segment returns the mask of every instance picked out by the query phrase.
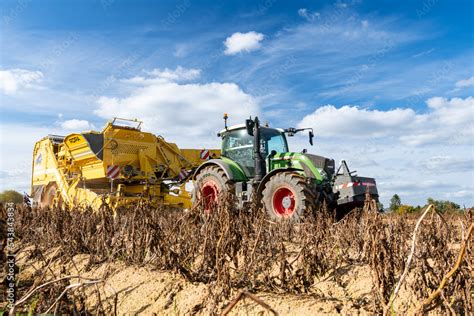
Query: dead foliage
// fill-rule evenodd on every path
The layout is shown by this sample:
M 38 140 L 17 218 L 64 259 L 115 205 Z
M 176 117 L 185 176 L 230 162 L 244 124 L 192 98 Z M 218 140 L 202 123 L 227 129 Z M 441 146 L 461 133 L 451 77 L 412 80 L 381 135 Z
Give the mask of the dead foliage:
M 18 207 L 16 219 L 16 233 L 23 244 L 35 244 L 37 249 L 31 253 L 31 258 L 41 258 L 48 249 L 59 247 L 56 257 L 66 261 L 76 254 L 90 254 L 92 264 L 120 260 L 130 264 L 151 266 L 159 269 L 177 271 L 190 281 L 212 284 L 207 303 L 217 312 L 221 303 L 229 298 L 235 289 L 243 289 L 250 292 L 265 291 L 276 293 L 311 293 L 315 296 L 322 295 L 311 292 L 312 286 L 322 278 L 329 276 L 339 282 L 346 266 L 355 265 L 370 265 L 374 287 L 370 301 L 361 302 L 369 312 L 379 313 L 383 312 L 404 269 L 416 220 L 416 215 L 390 215 L 359 209 L 353 211 L 337 223 L 333 215 L 323 209 L 308 215 L 302 223 L 277 223 L 269 221 L 264 211 L 255 206 L 242 210 L 235 209 L 230 198 L 224 198 L 210 214 L 204 214 L 199 207 L 189 211 L 166 208 L 154 208 L 142 202 L 132 207 L 121 208 L 114 212 L 106 207 L 97 212 L 87 209 L 62 210 Z M 473 210 L 457 215 L 440 215 L 433 213 L 425 218 L 418 233 L 413 261 L 407 280 L 401 288 L 413 292 L 415 303 L 424 300 L 440 283 L 457 259 L 463 231 L 474 219 Z M 466 254 L 459 268 L 444 287 L 440 296 L 428 308 L 437 312 L 466 314 L 474 309 L 472 297 L 473 249 L 471 240 L 467 240 Z M 76 290 L 64 294 L 54 306 L 58 312 L 109 313 L 115 309 L 109 299 L 94 307 L 85 307 L 83 292 Z M 42 289 L 36 297 L 35 311 L 44 311 L 52 305 L 71 282 L 67 278 Z M 400 313 L 410 310 L 409 302 L 399 303 L 395 300 L 393 308 Z M 31 305 L 31 299 L 18 308 L 26 311 Z M 40 285 L 47 280 L 37 280 L 31 287 Z

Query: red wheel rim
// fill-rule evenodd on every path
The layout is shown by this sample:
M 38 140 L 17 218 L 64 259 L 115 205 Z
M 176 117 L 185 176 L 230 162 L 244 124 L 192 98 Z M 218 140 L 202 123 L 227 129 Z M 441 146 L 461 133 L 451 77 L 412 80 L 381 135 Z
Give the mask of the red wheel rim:
M 219 191 L 218 185 L 215 181 L 211 180 L 208 180 L 202 185 L 201 190 L 201 196 L 203 200 L 204 206 L 204 212 L 206 213 L 210 213 L 211 211 L 212 206 L 216 204 L 218 199 Z
M 279 187 L 275 192 L 272 199 L 273 203 L 273 210 L 276 215 L 282 217 L 288 217 L 292 216 L 295 210 L 295 206 L 296 204 L 294 192 L 290 188 L 286 187 Z

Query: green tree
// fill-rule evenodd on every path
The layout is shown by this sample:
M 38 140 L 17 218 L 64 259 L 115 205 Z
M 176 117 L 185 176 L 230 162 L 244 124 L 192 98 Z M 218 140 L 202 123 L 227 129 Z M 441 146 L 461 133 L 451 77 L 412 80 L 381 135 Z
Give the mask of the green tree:
M 421 209 L 421 207 L 419 206 L 414 207 L 414 206 L 402 204 L 395 210 L 396 213 L 401 214 L 407 214 L 416 213 L 420 213 Z
M 379 201 L 378 203 L 377 201 L 377 206 L 379 211 L 381 212 L 385 212 L 386 210 L 384 209 L 384 205 Z
M 457 204 L 451 201 L 445 200 L 435 200 L 431 197 L 427 199 L 427 203 L 429 204 L 433 204 L 436 210 L 441 213 L 452 212 L 459 212 L 461 209 L 460 205 Z
M 389 209 L 391 212 L 396 212 L 397 210 L 401 205 L 401 200 L 398 194 L 394 194 L 390 200 L 390 204 Z
M 0 202 L 5 203 L 9 202 L 18 203 L 22 203 L 23 201 L 23 195 L 20 193 L 16 191 L 12 190 L 6 190 L 1 193 L 0 194 Z

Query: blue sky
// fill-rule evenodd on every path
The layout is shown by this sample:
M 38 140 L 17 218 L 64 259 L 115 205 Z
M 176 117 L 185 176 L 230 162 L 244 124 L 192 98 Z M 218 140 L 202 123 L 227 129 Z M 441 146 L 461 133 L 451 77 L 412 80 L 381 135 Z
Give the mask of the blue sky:
M 360 174 L 376 176 L 385 203 L 393 193 L 400 193 L 403 202 L 416 204 L 424 202 L 429 195 L 473 206 L 474 173 L 473 124 L 474 114 L 473 1 L 424 0 L 420 1 L 231 1 L 219 2 L 188 0 L 168 2 L 112 0 L 70 1 L 6 0 L 0 4 L 1 29 L 0 92 L 2 130 L 1 139 L 2 156 L 0 169 L 1 189 L 28 190 L 31 149 L 35 140 L 48 133 L 65 134 L 84 129 L 100 129 L 106 120 L 116 115 L 140 118 L 145 121 L 145 129 L 158 133 L 184 147 L 218 147 L 215 133 L 222 125 L 222 112 L 230 112 L 232 123 L 240 123 L 246 116 L 257 115 L 276 126 L 310 126 L 315 128 L 318 139 L 312 152 L 348 161 Z M 293 138 L 294 149 L 307 147 L 303 138 Z

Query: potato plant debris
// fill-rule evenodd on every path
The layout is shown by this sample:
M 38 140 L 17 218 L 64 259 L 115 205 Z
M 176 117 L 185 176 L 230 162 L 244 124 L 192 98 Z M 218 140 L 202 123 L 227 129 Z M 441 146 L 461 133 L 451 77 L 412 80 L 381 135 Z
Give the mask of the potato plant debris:
M 445 214 L 429 213 L 419 227 L 412 262 L 399 292 L 411 293 L 394 299 L 392 306 L 388 306 L 395 287 L 405 268 L 418 215 L 385 214 L 361 209 L 356 209 L 339 221 L 323 209 L 310 214 L 300 223 L 276 223 L 268 220 L 265 211 L 255 205 L 245 210 L 230 207 L 232 197 L 224 197 L 212 210 L 211 214 L 205 214 L 199 205 L 188 211 L 172 208 L 155 208 L 143 201 L 133 206 L 112 211 L 105 206 L 99 210 L 85 209 L 63 210 L 59 208 L 45 209 L 18 206 L 16 216 L 16 234 L 22 247 L 30 246 L 26 262 L 39 262 L 34 279 L 19 281 L 17 310 L 38 312 L 107 314 L 117 312 L 117 295 L 104 279 L 84 279 L 51 268 L 53 260 L 67 266 L 77 254 L 88 255 L 87 269 L 101 264 L 119 261 L 129 265 L 179 273 L 189 282 L 209 285 L 205 300 L 192 311 L 196 314 L 203 309 L 215 314 L 221 313 L 237 292 L 308 295 L 314 299 L 328 299 L 330 294 L 315 290 L 315 285 L 329 277 L 344 288 L 346 268 L 359 265 L 371 267 L 372 287 L 366 290 L 370 295 L 356 303 L 369 313 L 380 313 L 389 310 L 399 313 L 407 312 L 426 299 L 438 286 L 457 261 L 466 231 L 474 219 L 473 209 L 460 214 Z M 465 252 L 459 267 L 446 283 L 440 294 L 424 308 L 425 312 L 468 314 L 473 308 L 473 255 L 472 238 L 465 240 Z M 87 304 L 86 298 L 92 295 L 96 297 L 94 306 Z

